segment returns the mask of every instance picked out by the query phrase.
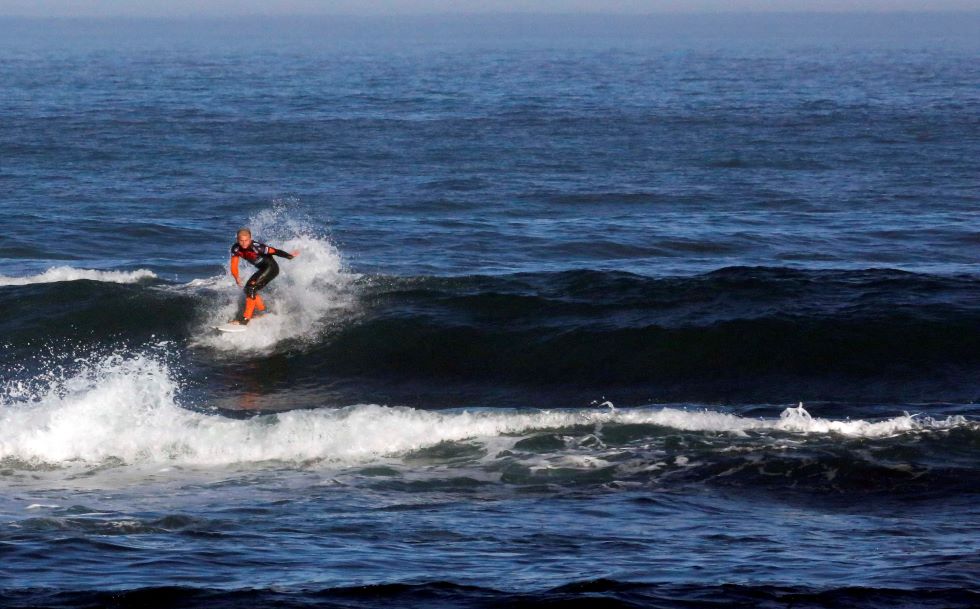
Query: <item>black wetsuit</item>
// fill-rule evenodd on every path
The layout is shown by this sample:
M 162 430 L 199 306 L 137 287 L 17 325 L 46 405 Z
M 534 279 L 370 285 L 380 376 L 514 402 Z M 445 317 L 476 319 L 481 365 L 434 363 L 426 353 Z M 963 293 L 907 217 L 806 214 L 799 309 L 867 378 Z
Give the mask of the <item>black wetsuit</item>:
M 257 292 L 265 286 L 279 274 L 279 268 L 272 256 L 278 256 L 290 259 L 294 257 L 290 254 L 253 240 L 248 248 L 243 248 L 236 242 L 231 249 L 231 256 L 244 258 L 259 269 L 247 281 L 244 289 L 247 298 L 255 298 Z

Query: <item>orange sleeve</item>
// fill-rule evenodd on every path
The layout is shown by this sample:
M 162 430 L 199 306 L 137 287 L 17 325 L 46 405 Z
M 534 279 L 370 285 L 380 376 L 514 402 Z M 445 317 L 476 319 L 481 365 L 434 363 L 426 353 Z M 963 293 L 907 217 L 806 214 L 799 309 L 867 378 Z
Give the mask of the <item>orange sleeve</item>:
M 235 278 L 236 282 L 239 281 L 239 268 L 238 270 L 239 262 L 239 258 L 236 256 L 232 256 L 230 261 L 231 275 Z

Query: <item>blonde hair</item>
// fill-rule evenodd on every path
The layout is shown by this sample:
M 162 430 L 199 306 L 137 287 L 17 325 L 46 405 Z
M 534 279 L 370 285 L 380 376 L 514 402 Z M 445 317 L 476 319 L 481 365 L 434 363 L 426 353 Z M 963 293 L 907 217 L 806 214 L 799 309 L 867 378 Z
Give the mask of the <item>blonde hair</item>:
M 243 228 L 238 229 L 236 236 L 240 236 L 243 234 L 245 234 L 251 237 L 251 233 L 250 229 L 246 227 L 241 227 Z

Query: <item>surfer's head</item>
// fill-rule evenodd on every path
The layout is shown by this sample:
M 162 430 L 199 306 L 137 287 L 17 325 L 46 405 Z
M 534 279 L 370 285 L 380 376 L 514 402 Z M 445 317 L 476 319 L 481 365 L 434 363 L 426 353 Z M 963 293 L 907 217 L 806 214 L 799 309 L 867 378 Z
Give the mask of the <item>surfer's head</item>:
M 248 248 L 251 244 L 252 240 L 251 233 L 250 229 L 246 228 L 240 228 L 237 232 L 237 241 L 240 247 L 244 248 Z

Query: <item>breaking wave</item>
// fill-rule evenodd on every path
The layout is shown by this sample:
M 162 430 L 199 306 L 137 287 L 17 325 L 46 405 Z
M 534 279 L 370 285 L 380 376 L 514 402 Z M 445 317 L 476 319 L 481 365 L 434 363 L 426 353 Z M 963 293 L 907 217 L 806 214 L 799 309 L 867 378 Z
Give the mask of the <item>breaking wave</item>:
M 779 418 L 753 418 L 711 409 L 684 407 L 599 408 L 534 410 L 495 409 L 434 411 L 366 404 L 266 414 L 247 418 L 229 418 L 203 408 L 187 409 L 180 402 L 181 385 L 164 358 L 154 353 L 96 358 L 72 372 L 57 369 L 26 380 L 5 382 L 0 400 L 0 460 L 8 463 L 62 465 L 114 462 L 215 466 L 239 463 L 280 462 L 345 466 L 391 460 L 399 464 L 404 457 L 448 443 L 477 445 L 478 461 L 493 460 L 506 451 L 534 449 L 538 442 L 560 462 L 595 462 L 627 449 L 647 453 L 665 450 L 665 436 L 682 431 L 723 437 L 721 449 L 790 447 L 788 439 L 826 438 L 875 440 L 922 433 L 945 433 L 959 429 L 975 435 L 978 426 L 959 416 L 937 419 L 905 414 L 877 421 L 825 419 L 811 416 L 802 405 L 784 409 Z M 680 454 L 662 457 L 677 463 Z
M 0 276 L 0 286 L 18 286 L 86 280 L 109 283 L 128 284 L 144 282 L 156 279 L 157 275 L 150 270 L 142 269 L 131 271 L 110 271 L 78 268 L 63 266 L 50 268 L 39 274 L 22 277 Z

